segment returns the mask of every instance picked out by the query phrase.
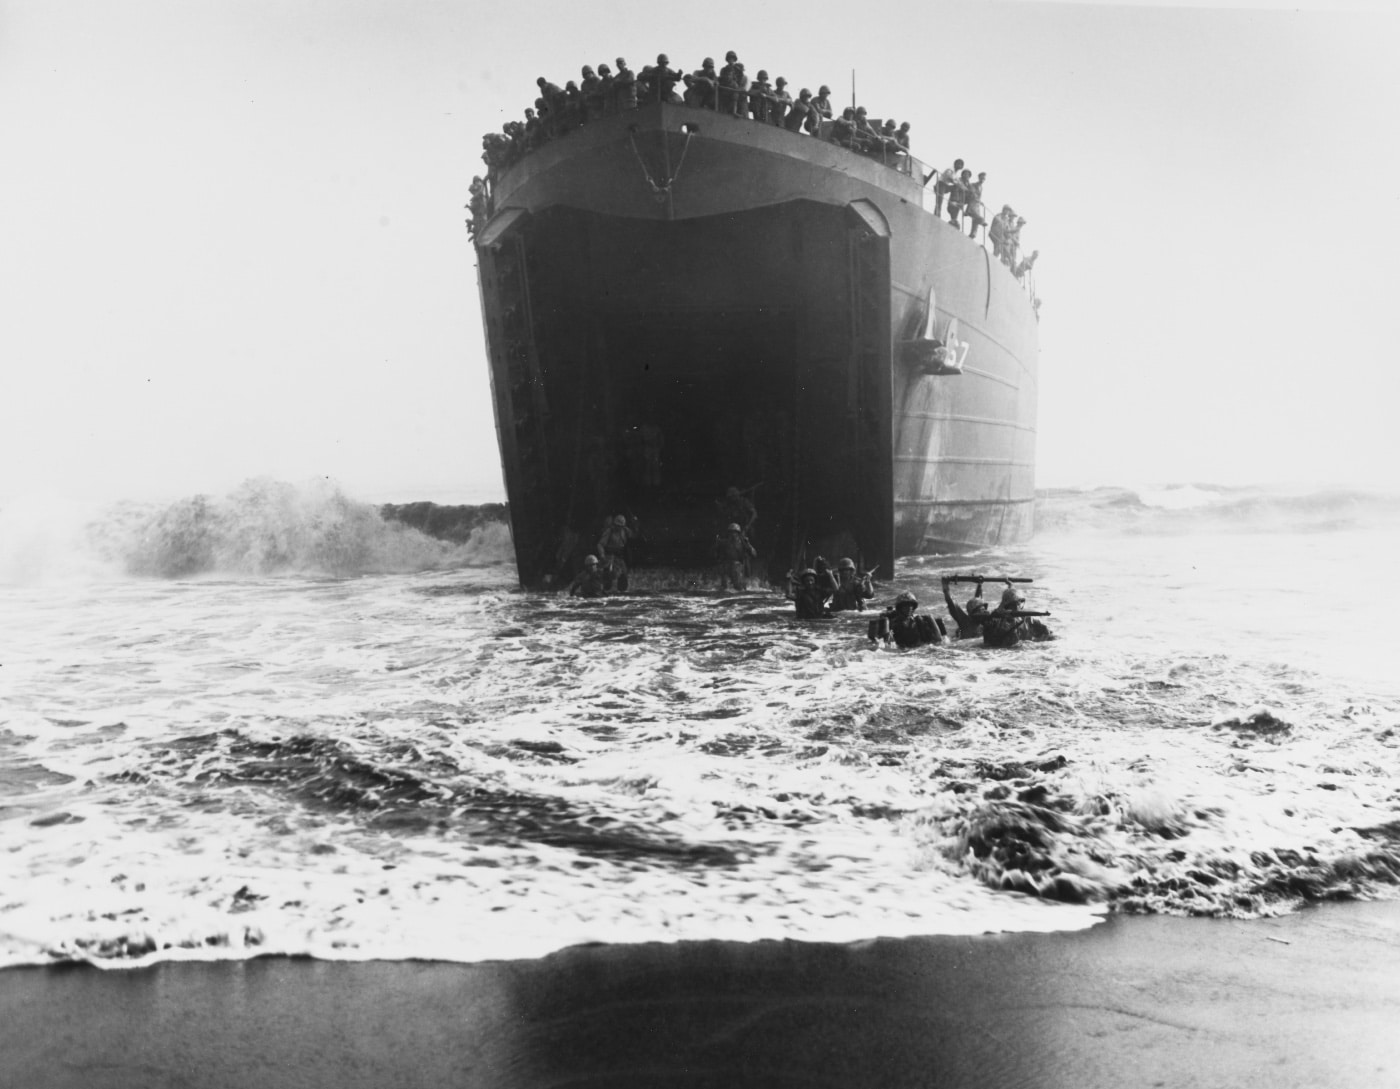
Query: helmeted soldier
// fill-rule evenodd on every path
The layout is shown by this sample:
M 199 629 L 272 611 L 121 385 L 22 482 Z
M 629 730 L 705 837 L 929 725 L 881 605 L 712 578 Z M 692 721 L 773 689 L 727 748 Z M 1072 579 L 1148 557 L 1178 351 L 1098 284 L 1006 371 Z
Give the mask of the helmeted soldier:
M 625 515 L 619 514 L 606 520 L 596 546 L 604 572 L 608 580 L 610 590 L 614 588 L 626 592 L 629 583 L 628 562 L 631 541 L 639 534 L 635 524 L 631 524 Z
M 557 135 L 563 131 L 562 123 L 565 103 L 563 90 L 542 76 L 536 79 L 544 102 L 544 121 L 550 135 Z
M 893 606 L 885 610 L 878 618 L 871 620 L 868 629 L 868 638 L 876 643 L 893 641 L 900 648 L 909 648 L 925 644 L 942 643 L 946 633 L 934 617 L 926 615 L 916 615 L 918 600 L 912 592 L 904 591 L 897 596 Z
M 623 58 L 619 57 L 616 61 L 617 69 L 613 77 L 614 97 L 617 109 L 621 111 L 636 108 L 638 104 L 638 92 L 636 76 L 628 66 Z
M 967 169 L 962 169 L 954 183 L 948 199 L 949 222 L 958 229 L 962 229 L 961 217 L 964 207 L 973 199 L 971 171 Z
M 684 97 L 685 103 L 698 108 L 715 109 L 718 83 L 718 76 L 713 58 L 708 57 L 703 60 L 701 68 L 693 73 L 683 78 L 687 88 Z
M 982 634 L 982 623 L 988 612 L 987 604 L 983 599 L 983 580 L 978 578 L 974 595 L 967 600 L 965 607 L 960 608 L 953 600 L 949 589 L 950 579 L 946 577 L 941 580 L 943 594 L 950 616 L 956 625 L 959 638 L 974 638 Z
M 810 89 L 804 88 L 800 92 L 798 98 L 791 103 L 783 123 L 784 127 L 791 132 L 799 132 L 814 116 L 811 101 L 812 95 Z
M 853 147 L 868 154 L 879 152 L 879 135 L 877 131 L 868 119 L 868 110 L 864 107 L 856 107 L 854 120 L 855 130 Z
M 479 176 L 474 176 L 469 186 L 469 202 L 468 207 L 470 214 L 468 225 L 469 233 L 474 235 L 479 226 L 484 222 L 488 214 L 488 205 L 487 188 L 485 180 Z
M 793 101 L 790 93 L 786 91 L 787 80 L 783 77 L 779 76 L 776 81 L 773 93 L 773 100 L 770 110 L 769 120 L 776 126 L 783 126 Z
M 986 172 L 980 172 L 975 181 L 968 182 L 966 186 L 967 196 L 965 207 L 965 211 L 971 222 L 970 233 L 974 238 L 979 228 L 986 226 L 985 212 L 982 195 L 986 177 Z
M 565 130 L 571 130 L 582 125 L 583 121 L 583 109 L 582 94 L 576 82 L 571 80 L 566 83 L 564 90 L 564 99 L 563 126 Z
M 744 71 L 744 66 L 737 60 L 737 56 L 731 51 L 727 55 L 727 63 L 721 70 L 719 76 L 719 110 L 734 116 L 740 115 L 746 105 L 746 94 L 748 79 Z
M 935 216 L 941 216 L 945 198 L 950 197 L 954 190 L 960 173 L 964 166 L 964 161 L 960 158 L 955 160 L 953 166 L 937 174 L 937 181 L 935 185 Z M 926 185 L 929 179 L 925 179 Z
M 830 133 L 830 139 L 837 144 L 848 148 L 853 147 L 855 126 L 854 122 L 855 112 L 853 107 L 846 107 L 840 117 L 834 120 Z
M 524 126 L 524 143 L 527 150 L 532 149 L 538 145 L 541 139 L 541 122 L 535 108 L 526 108 Z
M 610 115 L 616 112 L 616 92 L 611 68 L 605 62 L 597 67 L 597 74 L 599 82 L 599 91 L 602 102 L 602 115 Z
M 682 73 L 670 67 L 668 55 L 658 54 L 656 65 L 651 72 L 651 101 L 677 103 L 681 101 L 674 93 L 674 86 L 683 80 Z
M 764 123 L 768 123 L 770 113 L 774 104 L 772 95 L 773 89 L 768 80 L 768 74 L 766 70 L 760 70 L 754 80 L 750 84 L 748 90 L 748 112 L 753 120 Z
M 590 554 L 584 558 L 583 568 L 570 584 L 568 590 L 569 596 L 600 597 L 607 593 L 607 580 L 599 560 L 596 556 Z
M 797 619 L 819 619 L 830 618 L 832 614 L 826 605 L 830 594 L 818 585 L 818 577 L 815 568 L 806 568 L 795 578 L 792 572 L 788 572 L 788 595 L 794 602 Z
M 821 85 L 817 94 L 812 100 L 812 106 L 822 120 L 831 120 L 833 116 L 832 108 L 829 97 L 831 89 L 826 85 Z
M 1010 205 L 1004 205 L 1001 211 L 994 215 L 989 225 L 988 236 L 993 246 L 993 255 L 999 258 L 1003 263 L 1010 267 L 1011 261 L 1008 240 L 1009 229 L 1014 225 L 1014 213 Z
M 1013 646 L 1024 640 L 1035 641 L 1046 641 L 1054 638 L 1049 628 L 1038 619 L 1008 615 L 1020 611 L 1025 601 L 1025 595 L 1009 583 L 1002 595 L 999 606 L 984 616 L 982 624 L 984 646 L 1000 648 Z
M 583 66 L 579 85 L 582 101 L 584 121 L 595 120 L 603 115 L 603 90 L 601 81 L 591 66 Z
M 837 572 L 838 586 L 832 597 L 830 607 L 833 612 L 847 610 L 864 610 L 864 601 L 873 597 L 874 593 L 869 574 L 858 573 L 854 561 L 848 557 L 844 557 L 838 561 Z
M 747 589 L 747 569 L 749 561 L 757 556 L 756 551 L 737 523 L 729 523 L 724 534 L 716 540 L 716 551 L 720 561 L 719 588 L 723 589 L 729 584 L 733 589 L 742 591 Z

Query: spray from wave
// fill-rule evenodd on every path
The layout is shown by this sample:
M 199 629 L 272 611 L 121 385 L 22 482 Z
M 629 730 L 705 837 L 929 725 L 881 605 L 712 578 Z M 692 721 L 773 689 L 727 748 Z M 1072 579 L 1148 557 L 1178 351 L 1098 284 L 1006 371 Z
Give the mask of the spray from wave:
M 1177 484 L 1156 486 L 1043 489 L 1036 495 L 1036 535 L 1088 532 L 1144 534 L 1168 536 L 1195 533 L 1317 532 L 1391 524 L 1400 518 L 1400 496 L 1343 488 L 1297 488 L 1263 486 L 1227 486 L 1207 484 Z
M 0 581 L 14 583 L 120 575 L 173 579 L 218 575 L 257 576 L 284 574 L 316 574 L 341 577 L 437 570 L 509 562 L 513 557 L 509 529 L 500 510 L 481 509 L 487 516 L 453 518 L 450 532 L 439 533 L 410 514 L 432 504 L 382 508 L 350 498 L 333 482 L 298 484 L 254 478 L 221 498 L 198 494 L 165 505 L 125 502 L 94 512 L 38 503 L 6 510 L 0 518 Z

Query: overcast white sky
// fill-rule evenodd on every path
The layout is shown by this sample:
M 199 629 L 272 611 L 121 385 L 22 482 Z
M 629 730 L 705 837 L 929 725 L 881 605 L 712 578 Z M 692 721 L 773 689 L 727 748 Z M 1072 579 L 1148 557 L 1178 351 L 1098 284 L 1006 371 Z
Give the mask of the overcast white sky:
M 0 500 L 39 493 L 79 498 L 165 498 L 225 490 L 249 477 L 331 478 L 364 499 L 478 500 L 502 497 L 472 253 L 463 224 L 468 180 L 480 171 L 480 137 L 533 102 L 535 77 L 576 78 L 579 67 L 625 55 L 637 68 L 663 50 L 686 70 L 728 49 L 798 86 L 826 82 L 843 95 L 855 70 L 862 104 L 913 124 L 915 154 L 944 166 L 956 156 L 988 174 L 988 203 L 1011 203 L 1030 220 L 1025 237 L 1042 255 L 1040 484 L 1298 481 L 1400 487 L 1396 330 L 1400 191 L 1395 175 L 1400 109 L 1400 19 L 1340 3 L 1282 11 L 1254 1 L 1232 9 L 1038 2 L 729 4 L 444 3 L 425 0 L 0 1 Z

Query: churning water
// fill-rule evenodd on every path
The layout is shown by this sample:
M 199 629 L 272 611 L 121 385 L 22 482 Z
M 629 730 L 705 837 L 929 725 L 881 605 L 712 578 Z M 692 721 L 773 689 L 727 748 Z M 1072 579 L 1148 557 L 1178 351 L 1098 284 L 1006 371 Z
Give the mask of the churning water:
M 1320 898 L 1394 896 L 1400 879 L 1400 687 L 1395 680 L 1397 591 L 1386 571 L 1400 544 L 1400 507 L 1365 495 L 1178 488 L 1047 493 L 1035 543 L 1015 551 L 904 560 L 876 601 L 908 588 L 941 614 L 940 573 L 971 572 L 1033 576 L 1029 606 L 1051 610 L 1058 640 L 999 652 L 964 643 L 903 652 L 869 645 L 862 616 L 798 623 L 779 593 L 660 592 L 594 602 L 518 591 L 505 526 L 486 526 L 457 546 L 429 539 L 336 492 L 259 483 L 222 501 L 194 500 L 157 510 L 130 505 L 66 526 L 8 510 L 0 518 L 0 965 L 82 959 L 112 965 L 283 952 L 352 959 L 418 957 L 464 960 L 538 955 L 576 942 L 778 937 L 845 941 L 881 936 L 1086 927 L 1107 910 L 1258 916 Z

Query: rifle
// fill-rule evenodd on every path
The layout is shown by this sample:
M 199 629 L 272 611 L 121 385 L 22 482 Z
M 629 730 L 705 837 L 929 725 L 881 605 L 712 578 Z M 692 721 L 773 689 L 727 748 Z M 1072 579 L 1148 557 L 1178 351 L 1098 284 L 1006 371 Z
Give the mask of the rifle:
M 963 575 L 944 575 L 941 580 L 953 583 L 984 583 L 988 582 L 1023 583 L 1032 583 L 1034 579 L 1019 577 Z
M 856 576 L 858 580 L 862 580 L 872 578 L 875 573 L 878 569 L 879 565 L 876 565 L 867 571 L 861 572 L 858 571 Z
M 983 613 L 971 614 L 970 620 L 986 624 L 988 620 L 1007 619 L 1016 619 L 1036 617 L 1047 617 L 1052 615 L 1049 611 L 996 610 Z

